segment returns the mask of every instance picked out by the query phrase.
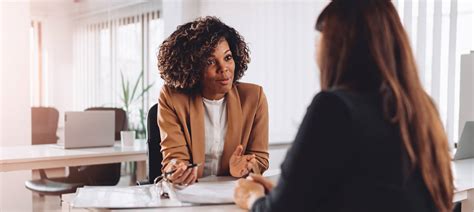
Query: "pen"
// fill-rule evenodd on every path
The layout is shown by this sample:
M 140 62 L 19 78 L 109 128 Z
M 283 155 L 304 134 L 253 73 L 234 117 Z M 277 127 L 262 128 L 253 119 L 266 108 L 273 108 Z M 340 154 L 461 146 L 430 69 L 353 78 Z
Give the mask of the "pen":
M 200 164 L 196 164 L 193 163 L 186 165 L 187 166 L 186 170 L 190 168 L 198 167 Z M 168 172 L 165 172 L 165 176 L 170 175 L 177 171 L 179 169 L 175 169 Z

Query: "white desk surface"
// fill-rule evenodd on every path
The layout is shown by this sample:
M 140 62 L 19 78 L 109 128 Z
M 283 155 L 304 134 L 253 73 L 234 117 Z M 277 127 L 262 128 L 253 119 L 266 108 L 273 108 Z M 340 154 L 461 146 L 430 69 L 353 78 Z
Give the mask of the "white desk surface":
M 151 208 L 129 209 L 119 209 L 115 210 L 103 209 L 87 209 L 75 208 L 71 207 L 69 203 L 70 203 L 75 196 L 75 194 L 67 194 L 62 197 L 63 202 L 62 207 L 62 211 L 82 212 L 83 211 L 113 211 L 125 212 L 146 211 L 172 212 L 220 212 L 224 211 L 229 212 L 242 212 L 247 210 L 240 209 L 237 205 L 233 204 L 221 205 L 196 206 L 186 207 L 178 207 L 156 208 Z
M 453 172 L 454 184 L 455 188 L 454 201 L 459 201 L 466 200 L 468 197 L 468 191 L 473 191 L 474 189 L 474 159 L 465 159 L 463 160 L 457 160 L 452 162 L 452 168 Z
M 133 146 L 121 146 L 120 142 L 116 142 L 113 147 L 84 148 L 76 149 L 65 149 L 55 144 L 33 145 L 22 146 L 4 147 L 0 148 L 0 172 L 22 170 L 41 169 L 72 166 L 89 165 L 112 163 L 130 161 L 147 161 L 147 147 L 146 140 L 136 140 Z
M 462 201 L 468 199 L 468 192 L 472 192 L 474 189 L 474 159 L 468 159 L 464 160 L 453 161 L 453 172 L 456 189 L 455 194 L 454 201 Z M 214 206 L 203 206 L 181 207 L 165 208 L 161 208 L 139 209 L 139 211 L 167 211 L 190 212 L 196 212 L 231 211 L 245 211 L 234 205 L 216 205 Z M 75 196 L 75 194 L 68 194 L 63 196 L 63 200 L 66 204 L 63 204 L 63 211 L 89 211 L 85 209 L 78 209 L 69 207 L 69 203 Z M 133 209 L 131 210 L 119 210 L 122 211 L 137 211 L 137 209 Z M 272 170 L 276 173 L 280 170 Z

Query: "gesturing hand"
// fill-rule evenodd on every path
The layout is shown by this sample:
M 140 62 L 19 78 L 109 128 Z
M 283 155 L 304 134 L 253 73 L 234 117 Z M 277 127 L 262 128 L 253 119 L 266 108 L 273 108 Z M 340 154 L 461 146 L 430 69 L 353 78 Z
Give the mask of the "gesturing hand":
M 233 177 L 239 177 L 246 176 L 255 166 L 256 168 L 257 162 L 255 156 L 256 155 L 243 155 L 243 149 L 242 145 L 238 145 L 231 157 L 229 161 L 230 173 Z
M 256 200 L 260 198 L 261 197 L 265 196 L 264 189 L 262 185 L 251 180 L 245 179 L 239 179 L 236 184 L 236 185 L 234 189 L 234 202 L 240 207 L 244 209 L 250 209 Z

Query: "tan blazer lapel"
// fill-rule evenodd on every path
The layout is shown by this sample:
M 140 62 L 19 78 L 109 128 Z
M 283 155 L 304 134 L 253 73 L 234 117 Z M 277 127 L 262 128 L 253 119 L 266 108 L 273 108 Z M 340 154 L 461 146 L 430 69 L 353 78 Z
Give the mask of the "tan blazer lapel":
M 204 127 L 204 108 L 202 99 L 201 95 L 191 96 L 190 107 L 190 112 L 191 140 L 190 145 L 192 162 L 200 165 L 198 169 L 198 177 L 202 176 L 204 167 L 205 155 L 205 143 L 204 132 L 205 134 Z
M 219 173 L 219 175 L 229 175 L 229 160 L 232 154 L 238 145 L 241 144 L 242 130 L 242 111 L 240 99 L 237 88 L 234 84 L 231 90 L 227 93 L 226 97 L 227 105 L 227 129 L 224 144 L 223 155 L 222 153 Z

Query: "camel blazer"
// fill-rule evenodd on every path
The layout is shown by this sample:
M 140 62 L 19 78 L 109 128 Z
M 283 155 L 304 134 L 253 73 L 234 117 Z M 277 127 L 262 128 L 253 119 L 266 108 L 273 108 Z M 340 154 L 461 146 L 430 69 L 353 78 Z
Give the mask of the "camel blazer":
M 192 95 L 181 93 L 164 85 L 160 93 L 158 105 L 158 124 L 160 129 L 161 141 L 161 150 L 163 157 L 162 163 L 164 168 L 173 159 L 201 164 L 198 168 L 198 177 L 201 177 L 203 173 L 205 157 L 204 120 L 205 113 L 201 95 Z M 258 163 L 258 167 L 254 171 L 260 174 L 264 172 L 268 167 L 268 105 L 262 87 L 253 84 L 236 82 L 226 95 L 227 107 L 227 127 L 223 152 L 220 161 L 218 175 L 230 175 L 229 166 L 229 161 L 231 156 L 238 145 L 242 143 L 244 150 L 244 154 L 255 154 Z

